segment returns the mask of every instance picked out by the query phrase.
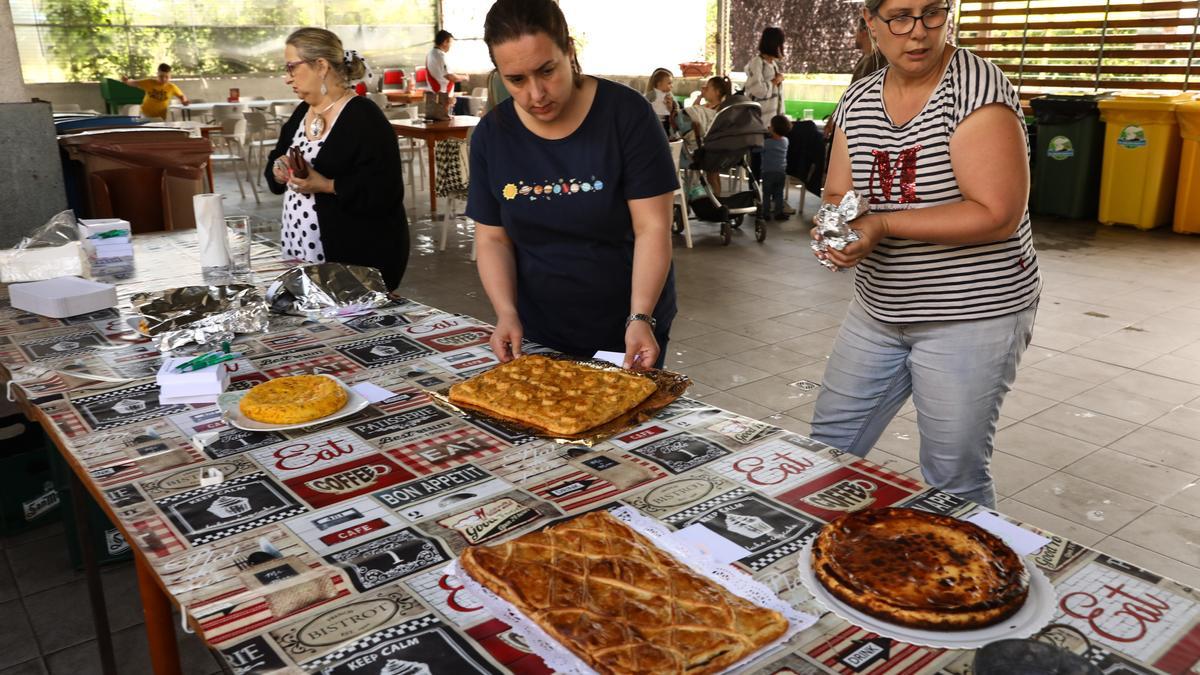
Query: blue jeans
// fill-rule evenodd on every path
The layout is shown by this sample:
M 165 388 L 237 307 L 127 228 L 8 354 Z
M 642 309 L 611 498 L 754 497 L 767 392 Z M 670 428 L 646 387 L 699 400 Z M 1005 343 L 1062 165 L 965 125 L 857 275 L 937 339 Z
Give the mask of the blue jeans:
M 765 218 L 771 216 L 782 216 L 785 204 L 783 196 L 786 177 L 784 172 L 771 171 L 762 173 L 762 186 L 764 198 L 760 210 L 760 217 Z
M 1030 342 L 1037 305 L 1005 316 L 978 320 L 890 324 L 873 319 L 855 299 L 851 302 L 828 362 L 812 419 L 812 438 L 864 458 L 911 393 L 917 411 L 920 440 L 920 467 L 926 482 L 942 490 L 990 507 L 995 505 L 994 483 L 989 468 L 1001 405 L 1014 380 L 1021 355 Z

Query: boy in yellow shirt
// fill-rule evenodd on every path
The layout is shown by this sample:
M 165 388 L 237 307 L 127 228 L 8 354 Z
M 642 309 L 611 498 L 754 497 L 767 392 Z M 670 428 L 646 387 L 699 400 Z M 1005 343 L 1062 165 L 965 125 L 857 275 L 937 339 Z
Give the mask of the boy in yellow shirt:
M 145 94 L 141 107 L 141 113 L 143 117 L 154 118 L 166 118 L 171 97 L 178 97 L 185 106 L 189 104 L 189 100 L 177 85 L 170 82 L 171 65 L 163 63 L 158 66 L 157 79 L 134 80 L 130 78 L 125 78 L 124 83 L 144 90 Z

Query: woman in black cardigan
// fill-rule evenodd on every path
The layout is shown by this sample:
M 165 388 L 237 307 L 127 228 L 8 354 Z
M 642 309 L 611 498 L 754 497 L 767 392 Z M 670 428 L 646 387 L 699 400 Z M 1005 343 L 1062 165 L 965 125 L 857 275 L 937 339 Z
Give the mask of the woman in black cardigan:
M 379 268 L 389 289 L 396 289 L 403 275 L 409 255 L 409 231 L 404 207 L 400 159 L 395 132 L 375 103 L 355 95 L 348 82 L 361 78 L 366 66 L 356 54 L 344 52 L 337 35 L 319 28 L 301 28 L 288 36 L 285 52 L 285 81 L 303 101 L 281 130 L 276 147 L 269 157 L 265 174 L 272 193 L 285 195 L 280 245 L 285 255 L 312 263 L 338 262 Z M 295 147 L 309 164 L 307 176 L 298 176 L 288 152 Z

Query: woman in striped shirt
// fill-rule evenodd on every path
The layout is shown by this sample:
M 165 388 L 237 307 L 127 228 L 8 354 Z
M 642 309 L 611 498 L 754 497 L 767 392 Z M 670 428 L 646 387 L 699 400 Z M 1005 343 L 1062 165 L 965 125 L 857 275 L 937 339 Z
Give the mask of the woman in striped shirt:
M 835 113 L 836 133 L 823 200 L 836 204 L 851 188 L 871 200 L 871 213 L 853 222 L 862 239 L 841 250 L 823 254 L 840 268 L 855 268 L 855 292 L 828 364 L 812 422 L 813 438 L 864 457 L 911 393 L 918 417 L 921 468 L 926 481 L 945 491 L 992 507 L 996 498 L 989 465 L 1000 407 L 1014 380 L 1020 356 L 1029 343 L 1041 284 L 1026 205 L 1029 185 L 1027 150 L 1018 96 L 998 67 L 945 41 L 950 9 L 943 0 L 867 0 L 864 17 L 888 66 L 848 87 Z

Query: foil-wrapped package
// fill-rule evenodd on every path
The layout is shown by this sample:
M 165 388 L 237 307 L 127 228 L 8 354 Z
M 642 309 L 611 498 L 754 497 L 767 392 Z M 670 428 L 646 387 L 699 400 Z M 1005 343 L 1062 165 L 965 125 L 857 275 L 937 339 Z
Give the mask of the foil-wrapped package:
M 390 301 L 385 283 L 379 270 L 369 267 L 336 263 L 323 263 L 296 267 L 277 277 L 268 287 L 267 300 L 272 311 L 284 314 L 292 314 L 312 319 L 333 317 L 359 313 L 387 305 Z
M 268 307 L 259 290 L 251 285 L 236 284 L 216 286 L 191 286 L 133 295 L 130 303 L 140 319 L 137 330 L 155 341 L 161 351 L 169 351 L 190 343 L 208 346 L 233 339 L 234 334 L 264 332 L 268 325 Z
M 839 205 L 823 204 L 816 215 L 816 228 L 820 239 L 814 239 L 811 243 L 812 250 L 823 253 L 830 248 L 840 251 L 860 238 L 858 233 L 850 227 L 850 222 L 863 215 L 869 210 L 869 201 L 852 190 L 845 193 Z M 836 270 L 836 265 L 826 258 L 819 258 L 820 262 L 829 269 Z

